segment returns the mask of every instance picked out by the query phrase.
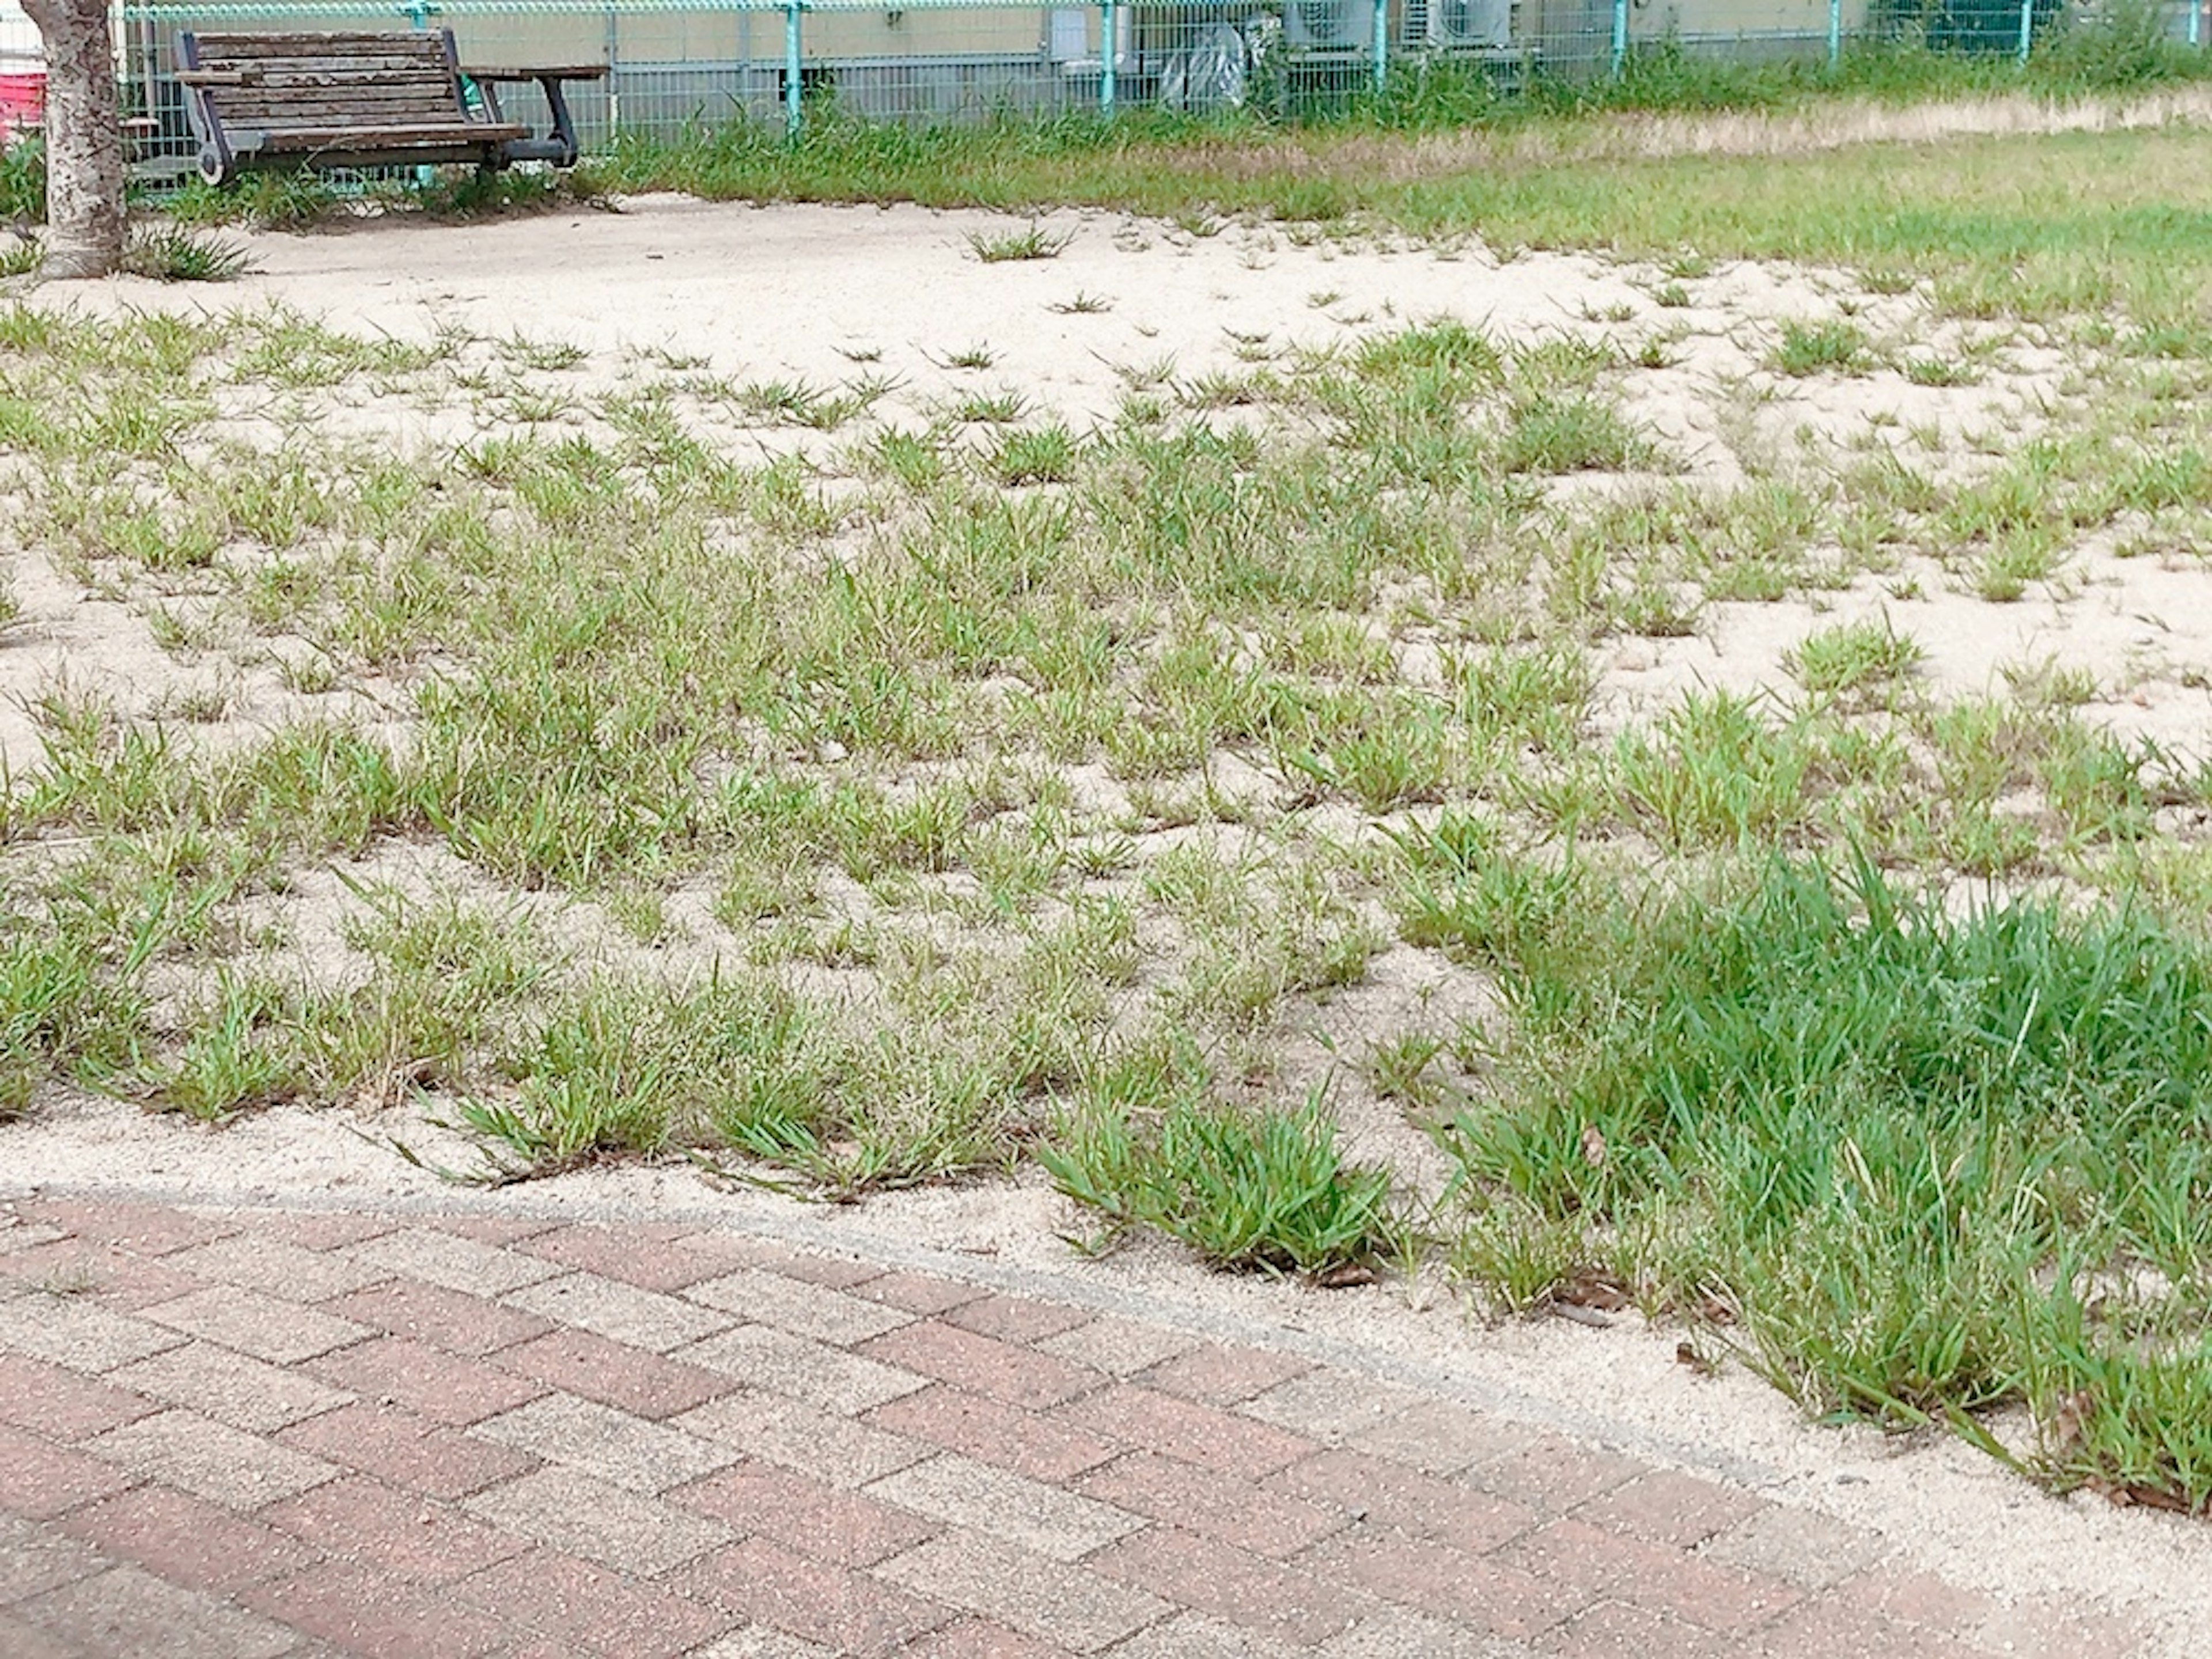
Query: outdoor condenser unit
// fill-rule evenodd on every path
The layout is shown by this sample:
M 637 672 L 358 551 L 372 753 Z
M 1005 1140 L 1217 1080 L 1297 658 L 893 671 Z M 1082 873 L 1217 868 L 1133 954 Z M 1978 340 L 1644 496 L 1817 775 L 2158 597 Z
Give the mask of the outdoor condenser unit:
M 1372 40 L 1373 0 L 1286 0 L 1285 16 L 1285 39 L 1291 50 L 1302 52 L 1341 51 L 1368 48 Z
M 1439 48 L 1504 49 L 1511 45 L 1512 0 L 1426 0 L 1429 44 Z

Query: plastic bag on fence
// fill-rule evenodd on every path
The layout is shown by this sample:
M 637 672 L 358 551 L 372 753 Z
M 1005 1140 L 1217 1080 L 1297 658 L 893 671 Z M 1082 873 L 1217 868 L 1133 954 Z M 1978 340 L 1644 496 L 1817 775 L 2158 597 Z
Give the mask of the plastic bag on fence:
M 1197 29 L 1188 47 L 1169 57 L 1161 76 L 1158 100 L 1165 107 L 1196 112 L 1243 106 L 1246 96 L 1250 63 L 1243 37 L 1234 25 L 1217 21 Z

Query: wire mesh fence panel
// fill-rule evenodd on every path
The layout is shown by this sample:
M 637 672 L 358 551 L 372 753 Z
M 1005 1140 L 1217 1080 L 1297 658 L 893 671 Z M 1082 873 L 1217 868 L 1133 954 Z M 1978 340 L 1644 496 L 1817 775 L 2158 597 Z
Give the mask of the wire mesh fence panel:
M 1719 57 L 1738 61 L 1826 54 L 1833 11 L 1829 0 L 1645 0 L 1627 9 L 1626 46 L 1632 52 L 1669 41 L 1689 55 Z M 1847 34 L 1860 34 L 1866 27 L 1869 0 L 1847 0 L 1837 21 Z
M 195 150 L 176 54 L 179 33 L 451 29 L 463 66 L 604 65 L 604 76 L 569 85 L 567 96 L 586 152 L 605 152 L 623 132 L 666 138 L 743 122 L 793 131 L 823 118 L 921 125 L 1150 108 L 1200 115 L 1243 108 L 1291 117 L 1341 108 L 1383 85 L 1447 76 L 1507 91 L 1536 76 L 1571 82 L 1632 73 L 1654 53 L 1735 62 L 1836 56 L 1863 42 L 1907 43 L 1948 53 L 2015 53 L 2078 18 L 2134 1 L 1998 0 L 1095 0 L 1058 6 L 997 0 L 165 0 L 118 8 L 118 62 L 143 176 L 185 174 Z M 0 0 L 0 125 L 34 119 L 40 74 L 36 33 L 9 0 Z M 2176 0 L 2158 18 L 2172 40 L 2202 45 L 2212 0 Z M 550 114 L 536 86 L 503 83 L 495 94 L 506 115 L 542 131 Z
M 922 4 L 886 9 L 879 0 L 818 0 L 802 15 L 800 69 L 802 97 L 812 106 L 859 118 L 923 123 L 1006 116 L 1033 117 L 1096 104 L 1100 72 L 1096 9 Z

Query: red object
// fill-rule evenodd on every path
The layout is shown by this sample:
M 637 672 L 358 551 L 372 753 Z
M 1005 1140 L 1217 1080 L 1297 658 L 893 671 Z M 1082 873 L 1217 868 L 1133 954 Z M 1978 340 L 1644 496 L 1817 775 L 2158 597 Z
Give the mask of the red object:
M 41 121 L 46 77 L 44 70 L 0 73 L 0 143 L 12 137 L 19 129 L 27 126 L 36 128 Z

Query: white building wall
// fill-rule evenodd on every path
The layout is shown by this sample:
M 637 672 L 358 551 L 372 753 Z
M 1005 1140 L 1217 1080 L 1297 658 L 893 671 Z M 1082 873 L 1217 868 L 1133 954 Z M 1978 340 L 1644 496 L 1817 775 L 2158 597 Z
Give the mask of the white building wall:
M 0 72 L 36 67 L 40 57 L 37 32 L 20 6 L 9 0 L 0 0 Z

